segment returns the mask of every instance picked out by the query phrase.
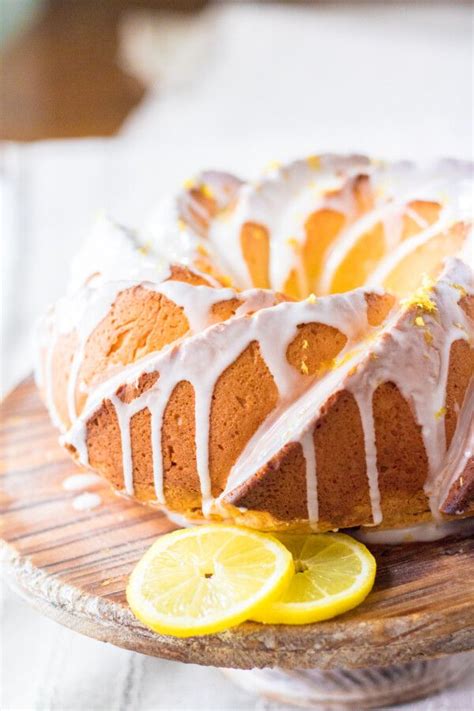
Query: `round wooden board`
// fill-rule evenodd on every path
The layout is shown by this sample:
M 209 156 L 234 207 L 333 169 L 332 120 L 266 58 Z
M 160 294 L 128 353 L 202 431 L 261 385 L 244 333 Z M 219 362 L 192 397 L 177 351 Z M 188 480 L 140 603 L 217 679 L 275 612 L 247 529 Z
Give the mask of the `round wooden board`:
M 104 482 L 97 490 L 103 503 L 91 511 L 77 511 L 72 504 L 77 493 L 64 490 L 63 480 L 79 470 L 57 443 L 57 436 L 30 377 L 14 390 L 1 406 L 0 456 L 3 556 L 5 573 L 12 586 L 40 611 L 78 632 L 142 653 L 188 662 L 224 667 L 247 668 L 278 665 L 287 668 L 321 668 L 378 666 L 454 653 L 474 648 L 474 539 L 449 540 L 427 544 L 374 549 L 379 567 L 374 590 L 359 608 L 334 620 L 312 625 L 290 627 L 247 623 L 225 633 L 183 640 L 152 633 L 133 617 L 125 600 L 126 579 L 134 565 L 154 539 L 175 527 L 163 514 L 115 495 Z

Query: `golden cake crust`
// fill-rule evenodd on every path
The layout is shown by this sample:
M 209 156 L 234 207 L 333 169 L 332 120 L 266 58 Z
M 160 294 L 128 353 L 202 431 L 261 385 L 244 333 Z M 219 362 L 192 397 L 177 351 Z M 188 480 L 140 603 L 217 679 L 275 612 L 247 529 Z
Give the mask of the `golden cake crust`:
M 474 375 L 474 300 L 471 269 L 465 263 L 472 223 L 457 211 L 457 180 L 473 168 L 444 164 L 440 174 L 447 182 L 419 198 L 415 177 L 407 167 L 376 167 L 364 158 L 324 156 L 282 168 L 278 174 L 255 185 L 213 171 L 198 176 L 177 198 L 175 246 L 187 244 L 183 263 L 166 260 L 164 272 L 155 278 L 156 253 L 127 237 L 116 269 L 125 276 L 109 276 L 106 266 L 114 260 L 115 238 L 107 237 L 103 256 L 92 253 L 80 290 L 64 298 L 45 322 L 40 349 L 39 384 L 54 420 L 64 432 L 67 449 L 81 463 L 104 475 L 118 491 L 190 518 L 227 518 L 262 529 L 325 530 L 358 526 L 397 527 L 474 513 L 474 473 L 472 456 L 451 466 L 460 450 L 470 451 L 470 422 L 465 410 Z M 290 221 L 301 220 L 300 233 L 290 234 Z M 428 266 L 423 285 L 419 273 L 421 264 Z M 277 216 L 265 216 L 268 205 L 273 205 Z M 407 180 L 406 199 L 398 184 Z M 443 257 L 461 255 L 445 266 Z

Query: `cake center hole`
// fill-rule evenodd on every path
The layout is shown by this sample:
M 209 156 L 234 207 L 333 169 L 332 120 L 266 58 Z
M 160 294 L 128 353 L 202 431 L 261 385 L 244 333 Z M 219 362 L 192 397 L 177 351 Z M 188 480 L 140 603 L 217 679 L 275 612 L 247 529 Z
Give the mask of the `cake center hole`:
M 305 562 L 300 560 L 296 560 L 295 563 L 295 572 L 298 573 L 303 573 L 308 570 L 308 566 Z

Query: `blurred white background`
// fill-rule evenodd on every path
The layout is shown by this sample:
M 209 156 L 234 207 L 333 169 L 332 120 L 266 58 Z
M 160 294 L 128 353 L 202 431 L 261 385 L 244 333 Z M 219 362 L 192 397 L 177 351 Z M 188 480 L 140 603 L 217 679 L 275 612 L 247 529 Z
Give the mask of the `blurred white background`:
M 2 238 L 2 386 L 4 391 L 31 367 L 31 326 L 39 314 L 64 289 L 69 261 L 98 211 L 104 209 L 128 225 L 140 225 L 163 193 L 177 186 L 194 171 L 208 167 L 222 168 L 248 175 L 274 159 L 294 158 L 301 154 L 334 151 L 366 152 L 379 157 L 420 159 L 439 156 L 468 157 L 473 155 L 473 73 L 472 15 L 470 5 L 413 3 L 407 5 L 376 3 L 287 7 L 283 5 L 215 5 L 196 16 L 177 17 L 140 11 L 123 20 L 121 63 L 148 83 L 149 91 L 113 139 L 3 144 L 1 150 L 0 199 Z
M 473 158 L 473 31 L 471 3 L 380 3 L 308 4 L 300 6 L 263 4 L 213 5 L 198 15 L 179 17 L 138 10 L 123 17 L 120 30 L 121 46 L 117 62 L 147 85 L 148 92 L 114 138 L 76 139 L 29 143 L 4 142 L 1 147 L 0 200 L 2 309 L 1 314 L 1 384 L 4 392 L 31 369 L 33 358 L 32 328 L 36 318 L 64 289 L 70 259 L 100 209 L 133 226 L 142 224 L 160 196 L 200 168 L 219 167 L 249 176 L 271 160 L 297 157 L 302 154 L 335 151 L 366 152 L 379 157 L 421 159 L 438 156 Z M 201 669 L 150 659 L 84 639 L 36 615 L 10 594 L 5 593 L 2 609 L 2 657 L 2 709 L 72 710 L 114 709 L 264 709 L 262 703 L 233 688 L 216 670 Z M 409 705 L 409 709 L 464 711 L 474 708 L 474 678 L 431 700 Z

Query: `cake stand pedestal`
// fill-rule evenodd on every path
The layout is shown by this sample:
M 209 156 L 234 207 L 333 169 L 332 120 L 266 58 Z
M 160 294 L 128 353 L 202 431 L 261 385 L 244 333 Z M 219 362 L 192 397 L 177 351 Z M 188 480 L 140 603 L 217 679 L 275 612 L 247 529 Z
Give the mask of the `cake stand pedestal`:
M 153 633 L 132 616 L 125 599 L 127 575 L 153 540 L 176 527 L 162 514 L 115 495 L 105 483 L 94 484 L 89 497 L 64 488 L 64 481 L 79 470 L 58 445 L 57 436 L 30 378 L 17 387 L 3 403 L 0 413 L 0 489 L 2 512 L 2 556 L 5 575 L 12 587 L 38 610 L 78 632 L 138 652 L 174 660 L 220 667 L 237 683 L 274 700 L 314 708 L 341 709 L 375 708 L 428 695 L 455 681 L 474 664 L 470 650 L 474 650 L 474 538 L 448 539 L 431 543 L 372 548 L 379 564 L 375 588 L 360 607 L 333 620 L 305 626 L 262 625 L 248 622 L 224 633 L 182 640 Z M 85 505 L 97 504 L 91 511 Z
M 309 670 L 255 669 L 248 671 L 237 669 L 223 670 L 228 678 L 245 690 L 261 696 L 271 702 L 300 708 L 336 711 L 349 711 L 380 708 L 411 701 L 431 695 L 453 684 L 474 668 L 474 656 L 470 652 L 441 658 L 415 661 L 381 667 L 333 669 L 329 670 L 313 669 Z

